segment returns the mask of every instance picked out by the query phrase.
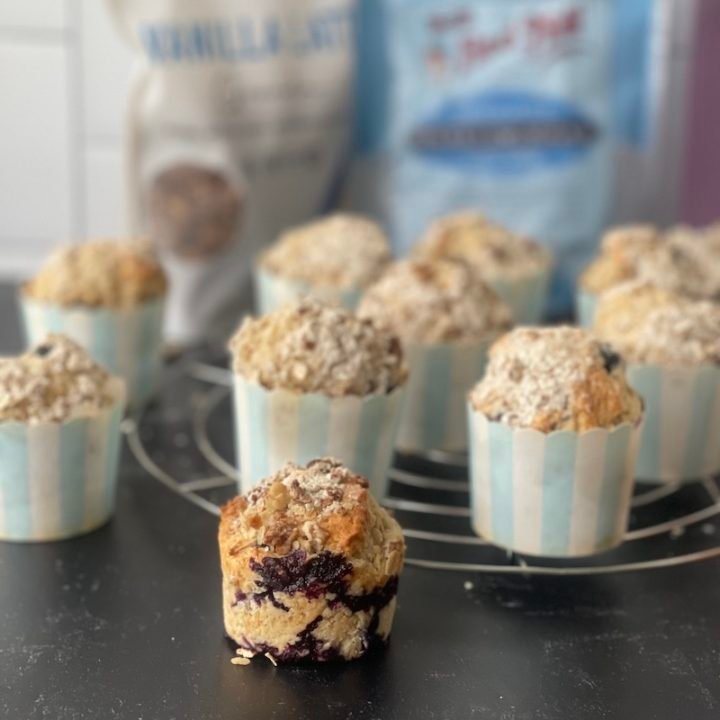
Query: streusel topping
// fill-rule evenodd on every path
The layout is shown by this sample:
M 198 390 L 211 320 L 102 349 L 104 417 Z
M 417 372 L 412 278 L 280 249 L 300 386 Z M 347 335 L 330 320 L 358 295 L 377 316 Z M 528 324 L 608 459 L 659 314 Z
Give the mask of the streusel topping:
M 471 393 L 471 402 L 475 410 L 482 412 L 490 419 L 521 427 L 530 427 L 545 432 L 560 430 L 584 431 L 596 427 L 612 427 L 624 422 L 638 420 L 642 411 L 642 402 L 626 382 L 623 359 L 608 345 L 600 342 L 583 329 L 565 326 L 550 328 L 518 328 L 503 337 L 491 348 L 489 365 L 484 377 Z
M 407 371 L 400 342 L 396 336 L 376 325 L 372 319 L 358 317 L 352 312 L 316 299 L 308 298 L 290 304 L 267 316 L 246 319 L 230 344 L 235 372 L 269 389 L 282 389 L 303 393 L 320 393 L 333 397 L 352 395 L 360 396 L 388 393 L 406 380 Z
M 491 279 L 504 277 L 517 278 L 535 274 L 547 268 L 552 260 L 549 251 L 530 239 L 514 233 L 477 212 L 464 211 L 435 220 L 429 227 L 414 250 L 416 256 L 430 258 L 456 258 L 468 262 L 484 277 Z
M 511 311 L 469 265 L 461 262 L 442 259 L 411 259 L 394 263 L 376 283 L 369 288 L 363 297 L 357 312 L 359 316 L 370 318 L 394 331 L 403 342 L 421 344 L 450 343 L 471 343 L 490 339 L 511 327 Z
M 118 399 L 113 391 L 112 378 L 100 365 L 96 364 L 82 348 L 66 337 L 59 335 L 49 335 L 46 341 L 23 355 L 16 357 L 0 358 L 0 422 L 16 421 L 33 425 L 44 423 L 59 423 L 74 418 L 92 416 L 113 403 Z
M 662 241 L 662 236 L 653 225 L 626 225 L 609 229 L 603 237 L 601 243 L 601 253 L 587 268 L 580 277 L 580 285 L 590 293 L 599 293 L 617 284 L 636 277 L 639 260 L 643 255 L 653 251 Z
M 680 296 L 646 283 L 638 282 L 618 287 L 602 296 L 595 322 L 596 333 L 614 345 L 627 360 L 635 363 L 680 366 L 694 366 L 708 364 L 720 364 L 720 307 L 710 301 L 698 301 Z
M 281 555 L 300 549 L 312 554 L 327 550 L 341 553 L 355 560 L 355 571 L 359 573 L 395 574 L 402 563 L 404 546 L 398 525 L 369 493 L 367 481 L 334 459 L 322 458 L 310 462 L 305 467 L 289 463 L 244 496 L 237 497 L 225 506 L 222 512 L 221 535 L 225 536 L 227 545 L 236 548 L 231 554 L 233 559 L 226 562 L 226 571 L 237 562 L 232 574 L 245 573 L 247 566 L 239 559 L 245 555 Z
M 713 232 L 680 227 L 667 232 L 665 240 L 651 251 L 639 256 L 637 278 L 691 298 L 714 300 L 720 300 L 720 243 L 713 239 Z
M 276 243 L 259 258 L 260 265 L 275 274 L 315 286 L 353 289 L 365 287 L 376 278 L 391 259 L 387 238 L 378 224 L 363 216 L 339 213 L 292 229 L 283 234 Z
M 35 300 L 67 306 L 101 307 L 119 309 L 134 307 L 143 302 L 161 297 L 167 292 L 167 279 L 149 244 L 138 240 L 94 240 L 82 244 L 60 248 L 51 255 L 35 278 L 28 282 L 23 289 L 26 296 Z

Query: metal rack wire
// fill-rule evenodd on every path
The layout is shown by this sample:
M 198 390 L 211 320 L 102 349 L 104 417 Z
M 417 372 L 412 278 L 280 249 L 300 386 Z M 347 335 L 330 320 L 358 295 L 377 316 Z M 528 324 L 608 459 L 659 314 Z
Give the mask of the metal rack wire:
M 673 483 L 641 488 L 633 498 L 633 519 L 621 549 L 583 560 L 565 562 L 523 557 L 495 548 L 470 532 L 466 459 L 461 455 L 432 452 L 419 459 L 398 458 L 390 473 L 390 491 L 383 504 L 396 513 L 409 545 L 407 564 L 432 570 L 537 575 L 593 575 L 664 568 L 720 557 L 720 486 L 715 478 L 707 478 L 692 484 Z M 217 448 L 210 430 L 212 419 L 219 413 L 228 414 L 227 400 L 230 393 L 231 374 L 221 367 L 193 361 L 181 365 L 169 376 L 166 391 L 173 392 L 173 383 L 192 381 L 188 431 L 176 453 L 187 453 L 201 459 L 207 471 L 194 478 L 166 468 L 154 457 L 143 431 L 152 422 L 147 411 L 125 421 L 124 428 L 129 445 L 136 459 L 149 474 L 168 488 L 205 511 L 218 516 L 221 504 L 237 492 L 237 472 L 232 462 Z M 694 496 L 694 506 L 678 508 L 678 497 L 689 492 Z M 653 521 L 645 522 L 637 516 L 650 512 Z M 692 542 L 676 542 L 692 532 Z

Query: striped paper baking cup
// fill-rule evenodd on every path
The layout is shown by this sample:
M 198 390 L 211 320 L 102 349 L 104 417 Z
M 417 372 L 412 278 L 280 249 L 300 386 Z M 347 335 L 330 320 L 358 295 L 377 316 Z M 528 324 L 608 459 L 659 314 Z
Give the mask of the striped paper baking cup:
M 40 302 L 21 296 L 20 301 L 27 339 L 30 346 L 34 346 L 44 341 L 49 333 L 60 333 L 68 336 L 87 350 L 94 360 L 125 380 L 128 392 L 128 404 L 132 407 L 139 407 L 151 397 L 156 390 L 162 366 L 162 334 L 165 304 L 164 299 L 144 303 L 135 308 L 123 310 L 84 308 L 77 306 L 68 307 Z
M 120 423 L 123 415 L 125 400 L 124 383 L 117 379 L 115 388 L 116 403 L 91 418 L 79 418 L 60 423 L 48 423 L 33 425 L 14 422 L 0 423 L 0 540 L 24 542 L 33 542 L 59 540 L 86 533 L 104 524 L 114 513 L 116 483 L 120 443 Z
M 254 280 L 256 309 L 258 314 L 263 315 L 274 311 L 290 302 L 300 299 L 309 295 L 344 307 L 351 310 L 355 309 L 362 295 L 362 289 L 343 289 L 319 286 L 314 286 L 298 281 L 283 278 L 260 267 L 256 267 Z
M 579 288 L 576 293 L 575 309 L 577 321 L 580 326 L 584 328 L 592 328 L 594 322 L 598 301 L 598 295 L 594 293 L 590 293 Z
M 636 475 L 639 479 L 662 481 L 696 480 L 720 472 L 720 368 L 716 366 L 677 368 L 647 365 L 629 364 L 627 368 L 628 381 L 638 391 L 645 401 L 646 415 L 640 446 Z
M 549 266 L 540 273 L 526 277 L 514 279 L 502 278 L 486 278 L 487 282 L 504 302 L 510 307 L 515 323 L 521 325 L 533 325 L 538 324 L 542 321 L 547 301 L 551 271 L 551 267 Z
M 241 491 L 246 492 L 263 479 L 273 474 L 289 461 L 303 465 L 319 457 L 333 457 L 369 480 L 372 493 L 379 499 L 385 496 L 404 390 L 402 386 L 388 394 L 332 398 L 321 394 L 300 394 L 282 390 L 269 390 L 234 374 L 234 397 L 236 436 Z
M 485 370 L 490 340 L 476 345 L 443 344 L 431 345 L 411 345 L 404 347 L 410 371 L 397 440 L 397 448 L 404 452 L 419 452 L 431 450 L 462 451 L 467 449 L 468 436 L 466 412 L 467 393 L 482 376 Z
M 610 430 L 596 429 L 581 433 L 562 431 L 545 434 L 533 429 L 516 428 L 500 422 L 493 422 L 469 407 L 472 523 L 476 533 L 491 543 L 520 553 L 550 557 L 569 557 L 590 555 L 610 549 L 621 543 L 627 527 L 641 426 L 626 423 Z

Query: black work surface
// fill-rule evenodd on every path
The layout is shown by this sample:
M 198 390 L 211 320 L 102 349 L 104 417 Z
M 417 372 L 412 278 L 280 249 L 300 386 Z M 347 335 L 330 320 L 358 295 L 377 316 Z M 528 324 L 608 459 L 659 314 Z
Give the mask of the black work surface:
M 126 451 L 121 474 L 117 516 L 108 526 L 84 538 L 53 544 L 26 546 L 0 543 L 0 717 L 15 720 L 35 719 L 223 720 L 232 718 L 363 719 L 436 718 L 671 719 L 716 720 L 720 715 L 720 562 L 716 560 L 660 570 L 579 578 L 476 575 L 407 568 L 403 574 L 393 638 L 387 651 L 348 665 L 273 667 L 263 659 L 246 668 L 231 665 L 232 650 L 223 637 L 215 519 L 152 480 Z M 20 345 L 8 291 L 0 289 L 0 350 L 15 350 Z

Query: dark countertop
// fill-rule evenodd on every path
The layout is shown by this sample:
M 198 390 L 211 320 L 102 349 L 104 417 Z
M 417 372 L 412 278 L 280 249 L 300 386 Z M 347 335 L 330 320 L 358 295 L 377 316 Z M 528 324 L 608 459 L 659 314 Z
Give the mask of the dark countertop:
M 592 577 L 541 577 L 445 573 L 408 567 L 403 575 L 393 639 L 387 651 L 348 665 L 274 667 L 262 661 L 245 668 L 231 665 L 232 650 L 223 637 L 215 518 L 159 485 L 125 452 L 116 517 L 109 525 L 85 537 L 55 544 L 17 545 L 0 543 L 0 718 L 19 719 L 227 720 L 231 718 L 341 718 L 394 720 L 404 718 L 582 719 L 615 718 L 716 720 L 720 715 L 720 560 L 659 570 Z M 19 340 L 8 288 L 0 288 L 0 350 L 17 350 Z

